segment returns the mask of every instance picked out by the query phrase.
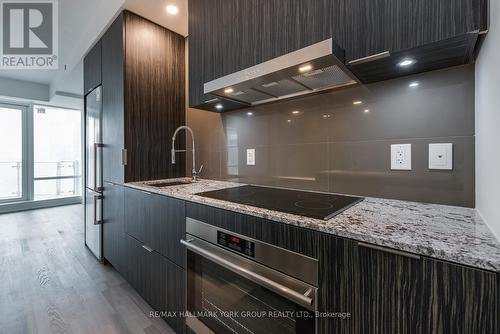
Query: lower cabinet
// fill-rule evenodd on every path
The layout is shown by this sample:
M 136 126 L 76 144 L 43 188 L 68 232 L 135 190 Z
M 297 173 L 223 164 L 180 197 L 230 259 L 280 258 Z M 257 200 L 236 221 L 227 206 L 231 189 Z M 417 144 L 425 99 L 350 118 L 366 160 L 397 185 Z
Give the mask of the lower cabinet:
M 495 273 L 475 269 L 437 260 L 368 245 L 361 244 L 353 249 L 357 258 L 355 270 L 355 294 L 353 319 L 358 333 L 420 333 L 425 334 L 438 333 L 489 334 L 498 333 L 496 302 L 497 286 Z
M 185 272 L 183 268 L 181 268 L 150 248 L 127 234 L 126 238 L 127 260 L 128 265 L 127 270 L 128 281 L 136 290 L 150 305 L 155 310 L 161 312 L 160 315 L 164 317 L 165 321 L 174 329 L 176 333 L 184 333 L 185 329 L 185 322 L 180 313 L 185 311 L 185 290 L 184 286 Z
M 126 233 L 147 245 L 157 252 L 164 256 L 181 267 L 185 268 L 185 248 L 180 244 L 180 240 L 185 237 L 185 202 L 180 200 L 161 195 L 126 187 L 125 190 L 125 225 Z
M 106 260 L 113 265 L 116 270 L 125 276 L 126 272 L 125 243 L 124 204 L 124 188 L 125 187 L 108 182 L 104 182 L 103 199 L 103 255 Z

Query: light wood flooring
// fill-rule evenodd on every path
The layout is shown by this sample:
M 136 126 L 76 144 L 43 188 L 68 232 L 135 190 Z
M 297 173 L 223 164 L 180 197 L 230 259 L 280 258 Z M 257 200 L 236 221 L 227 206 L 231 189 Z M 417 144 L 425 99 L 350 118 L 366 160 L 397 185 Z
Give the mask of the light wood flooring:
M 67 206 L 0 215 L 0 333 L 12 334 L 21 333 L 96 333 L 100 334 L 115 333 L 145 333 L 149 334 L 174 333 L 163 320 L 149 317 L 150 307 L 111 266 L 100 264 L 84 245 L 83 236 L 82 209 L 81 205 Z

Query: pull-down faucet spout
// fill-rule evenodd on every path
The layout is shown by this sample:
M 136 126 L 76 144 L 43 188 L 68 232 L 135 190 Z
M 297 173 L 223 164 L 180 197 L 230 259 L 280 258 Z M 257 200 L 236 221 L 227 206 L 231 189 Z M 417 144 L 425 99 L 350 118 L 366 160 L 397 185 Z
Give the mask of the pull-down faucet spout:
M 176 152 L 185 152 L 188 150 L 175 150 L 175 143 L 176 137 L 179 131 L 184 130 L 188 131 L 191 135 L 192 141 L 192 179 L 194 183 L 195 181 L 196 183 L 198 174 L 202 172 L 203 166 L 202 164 L 201 168 L 197 173 L 196 169 L 195 150 L 195 141 L 194 134 L 191 128 L 187 126 L 179 126 L 175 131 L 172 138 L 171 160 L 171 163 L 174 164 L 176 163 Z

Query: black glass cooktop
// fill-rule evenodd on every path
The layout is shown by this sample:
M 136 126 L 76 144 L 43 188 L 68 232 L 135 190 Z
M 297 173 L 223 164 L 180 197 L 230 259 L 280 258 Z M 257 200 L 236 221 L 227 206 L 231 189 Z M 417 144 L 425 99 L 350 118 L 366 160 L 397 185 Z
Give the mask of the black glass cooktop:
M 364 198 L 349 196 L 310 192 L 246 185 L 237 187 L 213 191 L 198 193 L 197 195 L 236 203 L 248 205 L 271 210 L 299 215 L 319 219 L 327 220 L 359 202 Z

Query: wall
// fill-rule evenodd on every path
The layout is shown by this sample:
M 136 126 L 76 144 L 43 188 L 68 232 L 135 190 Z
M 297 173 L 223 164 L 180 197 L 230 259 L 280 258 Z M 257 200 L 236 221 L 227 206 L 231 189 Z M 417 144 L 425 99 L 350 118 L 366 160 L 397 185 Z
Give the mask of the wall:
M 359 87 L 238 111 L 219 114 L 191 109 L 187 110 L 186 123 L 193 128 L 197 138 L 197 160 L 205 165 L 202 177 L 237 181 L 241 182 L 379 197 L 466 206 L 474 206 L 474 66 L 468 65 Z M 454 171 L 428 171 L 428 143 L 450 142 L 454 144 Z M 412 143 L 413 171 L 390 171 L 390 145 L 395 143 Z M 246 148 L 256 148 L 256 166 L 246 166 Z M 419 82 L 419 87 L 409 87 L 410 82 Z M 355 100 L 363 100 L 363 105 L 352 105 Z M 191 165 L 189 156 L 187 163 L 188 171 Z
M 490 29 L 481 50 L 476 66 L 476 144 L 477 148 L 476 157 L 476 181 L 477 185 L 476 194 L 477 209 L 500 241 L 500 175 L 499 171 L 500 167 L 500 109 L 500 67 L 498 63 L 500 56 L 500 4 L 496 1 L 490 1 Z

